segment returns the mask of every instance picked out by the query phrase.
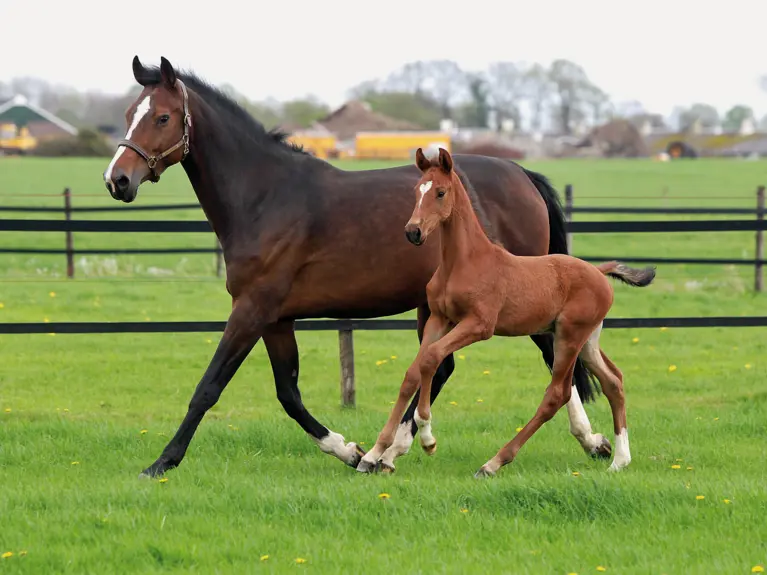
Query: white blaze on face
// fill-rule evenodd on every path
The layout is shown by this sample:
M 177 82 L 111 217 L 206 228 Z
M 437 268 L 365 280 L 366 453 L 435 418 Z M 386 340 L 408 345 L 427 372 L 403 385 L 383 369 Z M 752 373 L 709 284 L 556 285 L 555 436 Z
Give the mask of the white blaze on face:
M 431 188 L 433 184 L 434 183 L 430 180 L 420 185 L 419 190 L 421 194 L 421 197 L 419 201 L 418 207 L 420 208 L 423 201 L 425 195 Z
M 129 140 L 143 117 L 147 114 L 151 106 L 151 96 L 146 96 L 138 105 L 135 111 L 131 124 L 128 129 L 124 138 L 125 140 Z M 107 169 L 104 175 L 104 181 L 111 182 L 113 169 L 116 163 L 126 149 L 124 146 L 120 146 L 116 152 Z

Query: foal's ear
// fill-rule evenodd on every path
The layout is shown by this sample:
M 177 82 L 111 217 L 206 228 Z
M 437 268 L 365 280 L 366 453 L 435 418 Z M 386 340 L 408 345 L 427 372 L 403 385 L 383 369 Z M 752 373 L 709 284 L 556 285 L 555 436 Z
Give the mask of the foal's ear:
M 446 174 L 450 174 L 453 168 L 453 163 L 452 158 L 448 151 L 443 148 L 439 148 L 439 166 Z
M 431 163 L 429 159 L 427 159 L 422 150 L 423 149 L 419 147 L 416 152 L 416 164 L 419 169 L 423 172 L 425 172 L 431 167 Z
M 147 69 L 143 65 L 140 61 L 138 56 L 136 55 L 133 60 L 132 65 L 133 72 L 135 80 L 140 85 L 145 86 L 152 82 L 152 73 Z
M 171 64 L 165 57 L 161 57 L 161 67 L 160 67 L 162 79 L 170 88 L 175 88 L 176 80 L 176 73 Z

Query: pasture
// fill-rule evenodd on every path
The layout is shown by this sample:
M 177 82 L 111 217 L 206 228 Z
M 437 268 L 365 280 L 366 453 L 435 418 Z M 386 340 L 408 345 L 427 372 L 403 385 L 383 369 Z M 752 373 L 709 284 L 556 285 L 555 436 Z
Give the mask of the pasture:
M 434 406 L 434 432 L 440 447 L 433 457 L 425 457 L 416 443 L 392 476 L 364 476 L 319 451 L 278 405 L 264 345 L 257 346 L 203 422 L 181 467 L 168 473 L 166 481 L 136 479 L 139 471 L 155 459 L 180 422 L 190 397 L 213 352 L 219 334 L 0 335 L 0 552 L 14 554 L 0 561 L 2 573 L 316 572 L 515 573 L 750 573 L 755 565 L 767 566 L 767 540 L 763 527 L 767 511 L 766 340 L 763 328 L 605 330 L 601 345 L 624 372 L 633 463 L 619 475 L 606 474 L 607 462 L 589 460 L 569 433 L 564 409 L 532 438 L 516 460 L 493 479 L 477 481 L 471 475 L 533 415 L 550 375 L 531 340 L 492 338 L 458 355 L 456 370 Z M 214 255 L 76 256 L 76 280 L 66 280 L 64 256 L 0 255 L 0 321 L 112 321 L 225 320 L 231 306 L 221 278 L 215 278 Z M 699 160 L 691 162 L 609 161 L 523 162 L 549 177 L 562 196 L 566 182 L 574 185 L 576 205 L 755 207 L 755 186 L 765 183 L 765 162 Z M 415 332 L 355 332 L 357 409 L 339 408 L 338 337 L 334 332 L 298 332 L 303 400 L 317 418 L 350 440 L 372 445 L 418 346 Z M 661 265 L 654 286 L 640 290 L 617 284 L 612 317 L 763 315 L 767 296 L 753 293 L 752 267 Z M 48 160 L 0 158 L 0 205 L 60 206 L 63 186 L 72 187 L 75 206 L 117 205 L 105 191 L 100 175 L 109 160 Z M 575 235 L 574 255 L 753 258 L 753 232 Z M 213 234 L 77 234 L 75 247 L 214 247 Z M 174 167 L 157 185 L 143 185 L 135 205 L 195 202 L 182 170 Z M 0 233 L 0 246 L 63 247 L 63 233 Z M 134 212 L 78 213 L 75 218 L 202 219 L 202 211 Z M 611 417 L 605 397 L 587 408 L 594 430 L 612 437 Z M 7 217 L 56 218 L 57 214 L 3 214 Z M 590 219 L 646 217 L 596 215 Z M 345 163 L 346 170 L 374 166 Z

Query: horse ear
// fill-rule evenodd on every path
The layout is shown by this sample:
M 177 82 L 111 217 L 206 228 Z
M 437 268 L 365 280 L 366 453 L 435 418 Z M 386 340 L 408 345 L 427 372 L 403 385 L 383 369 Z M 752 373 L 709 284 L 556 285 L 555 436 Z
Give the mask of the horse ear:
M 136 54 L 133 59 L 132 66 L 134 77 L 137 83 L 143 86 L 145 86 L 151 82 L 152 76 L 151 72 L 145 68 Z
M 162 80 L 171 88 L 174 88 L 176 83 L 176 73 L 173 67 L 169 61 L 165 58 L 161 56 L 161 65 L 160 67 Z
M 446 174 L 450 174 L 453 168 L 453 161 L 451 156 L 449 152 L 443 148 L 439 148 L 439 164 L 441 168 Z
M 431 162 L 426 158 L 421 148 L 419 147 L 416 152 L 416 165 L 422 172 L 426 172 L 431 166 Z

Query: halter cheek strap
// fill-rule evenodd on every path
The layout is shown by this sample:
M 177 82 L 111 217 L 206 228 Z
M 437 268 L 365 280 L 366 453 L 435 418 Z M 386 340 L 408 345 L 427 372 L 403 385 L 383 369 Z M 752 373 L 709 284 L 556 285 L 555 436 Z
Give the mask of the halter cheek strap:
M 127 139 L 123 139 L 118 143 L 118 147 L 123 146 L 132 149 L 146 161 L 151 173 L 150 181 L 153 183 L 159 182 L 160 177 L 156 170 L 157 163 L 165 158 L 183 146 L 183 152 L 181 161 L 183 161 L 189 152 L 189 131 L 192 124 L 188 101 L 188 95 L 186 87 L 180 79 L 175 82 L 180 86 L 183 96 L 183 109 L 184 113 L 183 124 L 183 133 L 181 138 L 177 143 L 160 154 L 156 155 L 150 155 L 137 144 Z

